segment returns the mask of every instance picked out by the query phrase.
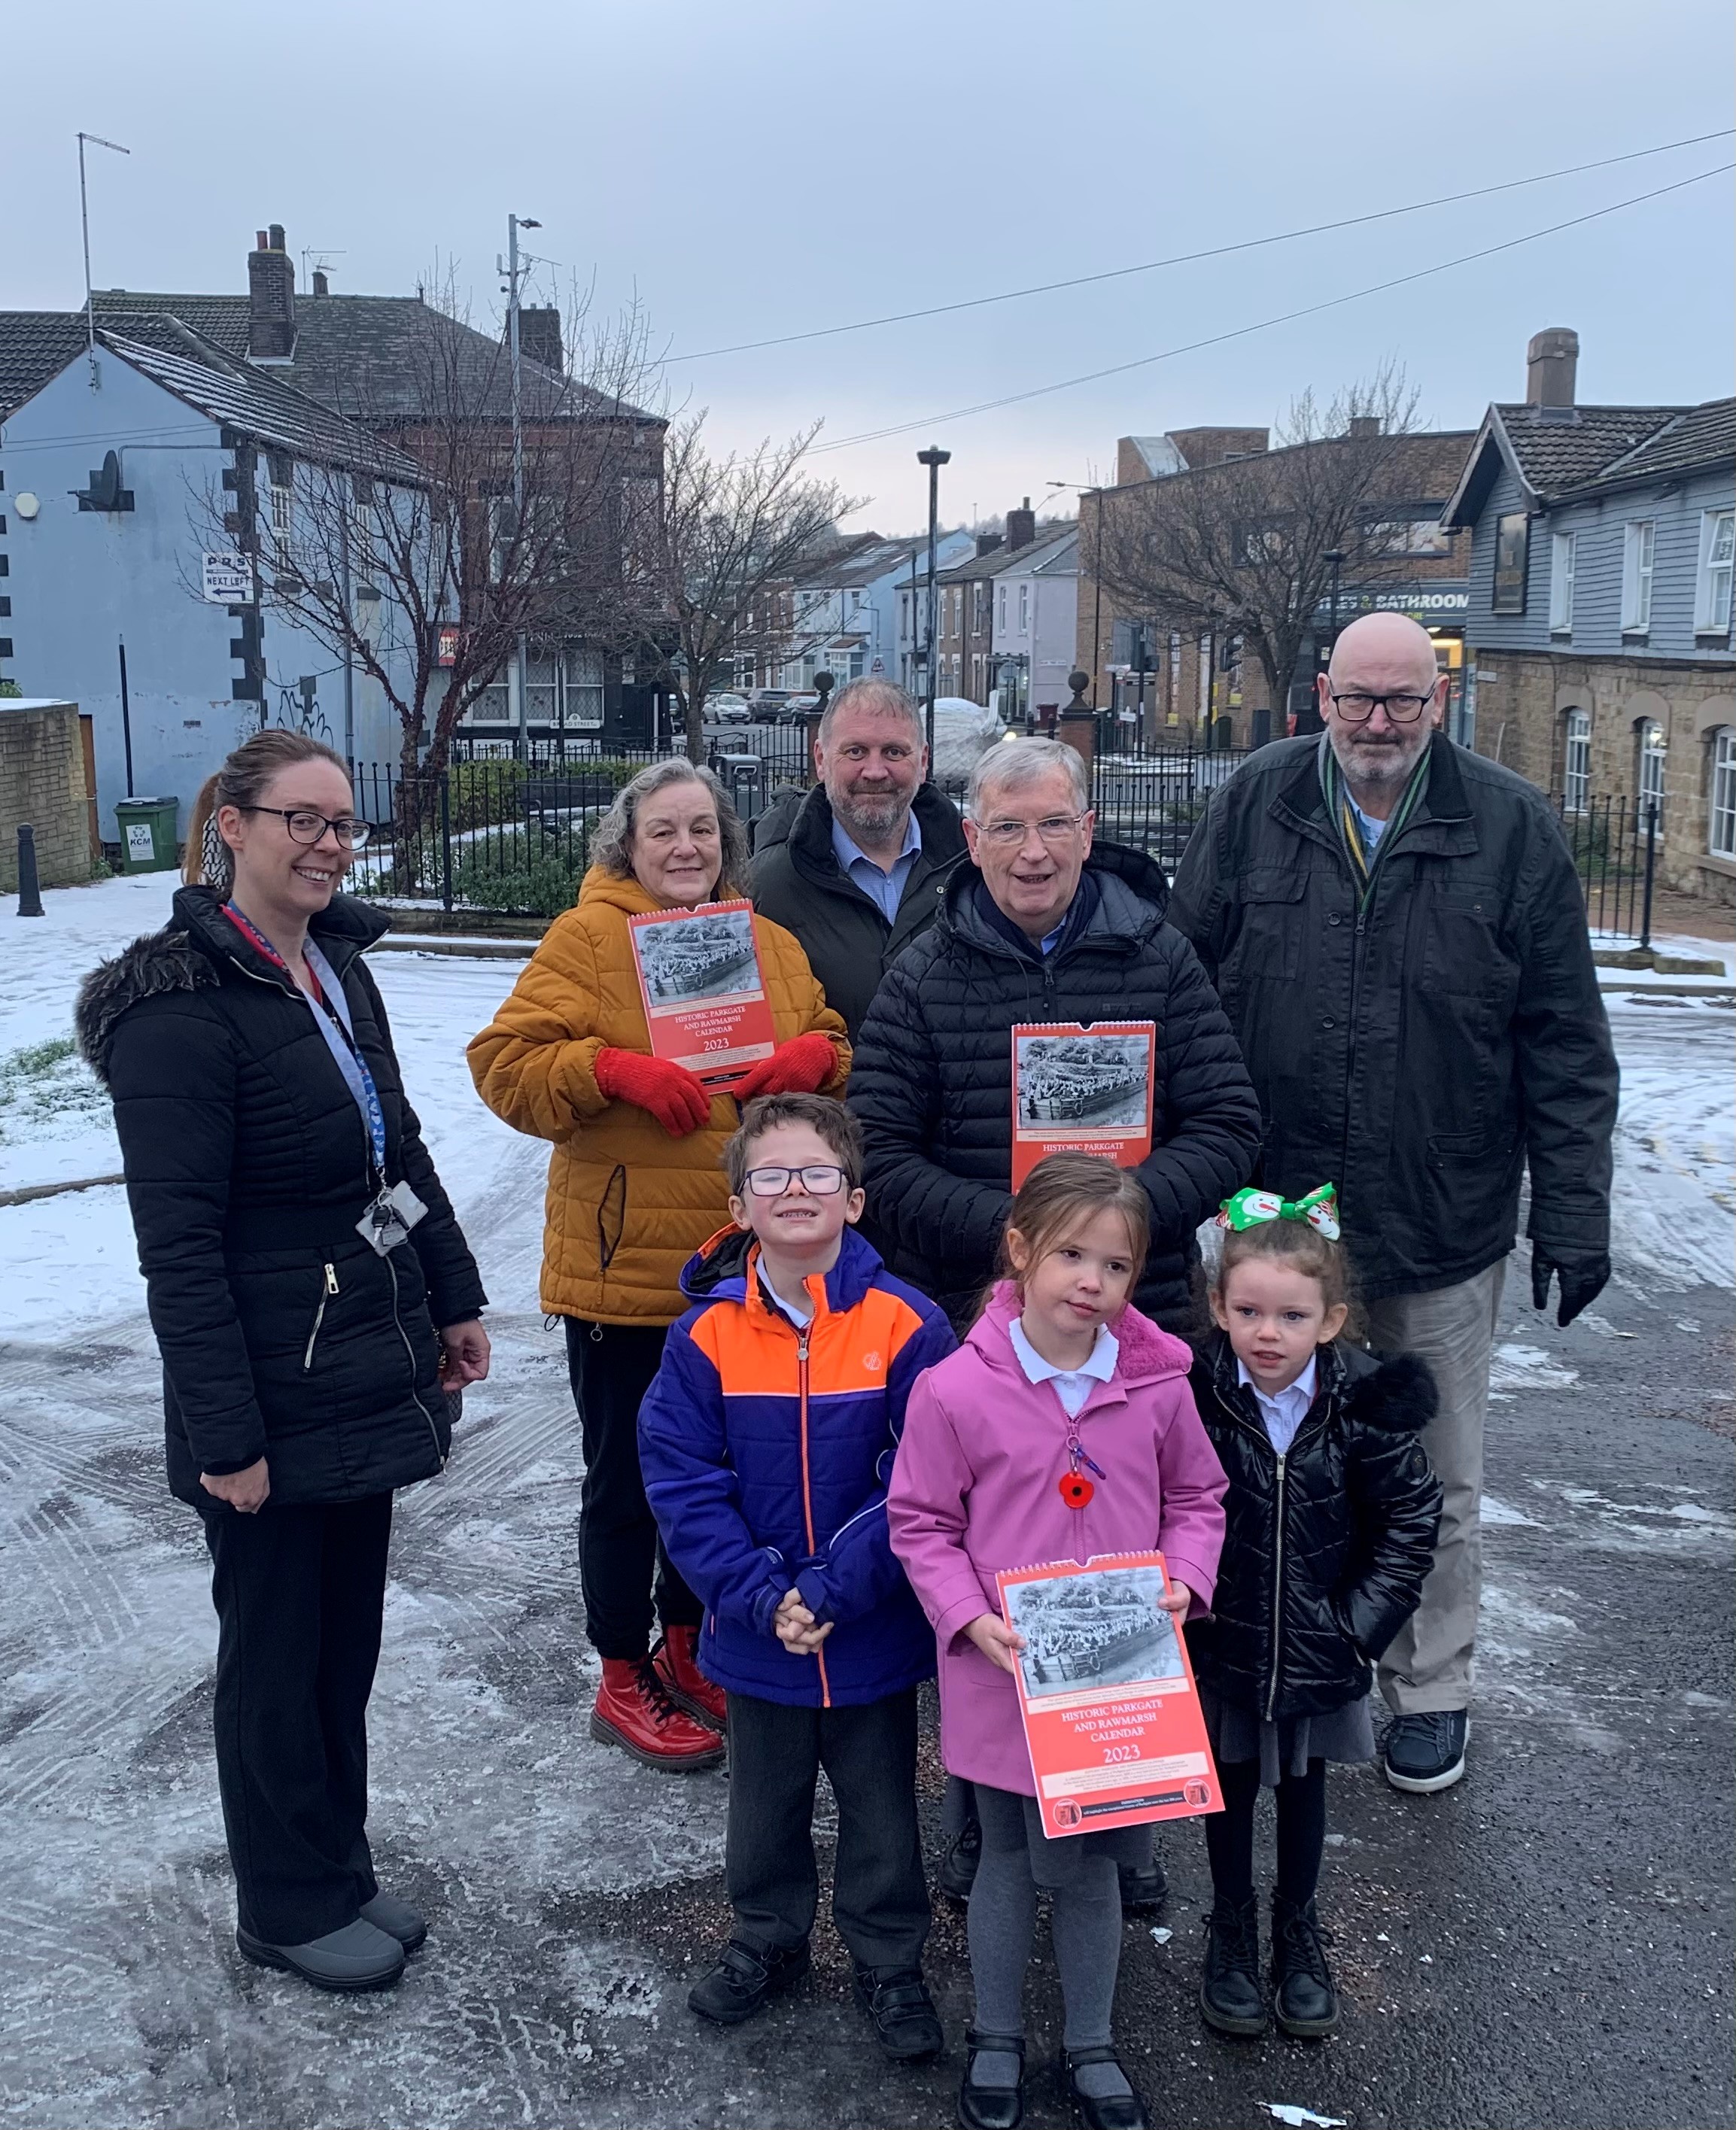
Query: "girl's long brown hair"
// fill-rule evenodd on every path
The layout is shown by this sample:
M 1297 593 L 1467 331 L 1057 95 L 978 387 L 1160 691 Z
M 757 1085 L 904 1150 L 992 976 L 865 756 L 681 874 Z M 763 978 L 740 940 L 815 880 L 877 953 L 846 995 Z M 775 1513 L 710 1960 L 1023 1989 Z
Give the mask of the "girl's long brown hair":
M 1150 1205 L 1145 1191 L 1133 1174 L 1098 1156 L 1059 1152 L 1041 1159 L 1016 1193 L 1007 1217 L 1007 1230 L 1018 1231 L 1026 1247 L 1028 1271 L 1102 1211 L 1118 1212 L 1126 1225 L 1131 1272 L 1129 1297 L 1138 1286 L 1150 1241 Z M 1013 1268 L 1003 1232 L 997 1278 L 1011 1280 L 1022 1289 L 1022 1277 Z
M 312 761 L 329 762 L 349 777 L 349 765 L 332 748 L 303 733 L 271 728 L 255 734 L 235 749 L 202 786 L 192 809 L 183 857 L 183 879 L 189 885 L 206 884 L 227 891 L 233 876 L 232 862 L 223 864 L 229 853 L 213 829 L 208 836 L 206 830 L 218 809 L 227 805 L 241 808 L 259 804 L 270 781 L 285 768 Z

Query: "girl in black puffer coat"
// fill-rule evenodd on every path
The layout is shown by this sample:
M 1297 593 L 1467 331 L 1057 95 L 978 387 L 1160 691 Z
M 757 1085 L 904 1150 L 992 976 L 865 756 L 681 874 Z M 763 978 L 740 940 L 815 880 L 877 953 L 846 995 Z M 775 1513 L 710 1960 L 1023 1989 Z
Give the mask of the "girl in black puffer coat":
M 1279 1869 L 1273 1905 L 1273 1980 L 1276 2018 L 1287 2033 L 1309 2037 L 1331 2031 L 1338 2013 L 1313 1906 L 1325 1833 L 1325 1763 L 1368 1760 L 1375 1750 L 1368 1706 L 1372 1665 L 1418 1603 L 1435 1545 L 1442 1494 L 1418 1439 L 1437 1402 L 1428 1367 L 1413 1354 L 1381 1362 L 1339 1340 L 1349 1313 L 1335 1199 L 1329 1185 L 1295 1204 L 1250 1189 L 1225 1203 L 1223 1260 L 1210 1299 L 1217 1328 L 1195 1361 L 1191 1383 L 1204 1426 L 1228 1476 L 1226 1535 L 1212 1612 L 1186 1629 L 1225 1806 L 1205 1822 L 1215 1896 L 1201 2000 L 1205 2019 L 1220 2032 L 1248 2036 L 1264 2030 L 1251 1855 L 1255 1803 L 1262 1784 L 1275 1790 Z
M 173 922 L 86 978 L 77 1009 L 81 1048 L 112 1095 L 152 1324 L 161 1354 L 170 1486 L 203 1516 L 220 1627 L 214 1711 L 220 1790 L 237 1885 L 238 1943 L 247 1957 L 335 1989 L 393 1983 L 425 1928 L 414 1909 L 377 1886 L 366 1839 L 366 1712 L 379 1649 L 394 1489 L 439 1473 L 451 1444 L 447 1393 L 487 1373 L 482 1287 L 404 1095 L 380 997 L 361 958 L 385 920 L 337 891 L 357 837 L 343 760 L 303 735 L 273 730 L 254 736 L 206 784 L 189 824 L 188 885 L 176 895 Z M 413 1223 L 371 1241 L 356 1226 L 389 1190 Z

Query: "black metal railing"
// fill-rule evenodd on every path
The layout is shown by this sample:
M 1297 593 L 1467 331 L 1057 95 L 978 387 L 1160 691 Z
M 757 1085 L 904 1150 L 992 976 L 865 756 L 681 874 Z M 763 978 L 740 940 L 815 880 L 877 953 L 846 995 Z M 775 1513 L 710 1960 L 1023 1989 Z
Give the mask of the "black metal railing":
M 1572 795 L 1552 796 L 1584 893 L 1588 924 L 1592 932 L 1635 938 L 1642 947 L 1650 947 L 1657 850 L 1662 830 L 1661 803 L 1653 798 L 1631 799 L 1624 795 Z
M 537 747 L 524 760 L 471 754 L 441 771 L 409 774 L 398 764 L 357 763 L 354 771 L 356 809 L 375 831 L 350 876 L 353 892 L 438 909 L 550 916 L 571 906 L 587 864 L 595 829 L 620 786 L 656 756 L 648 748 L 578 749 L 570 740 L 560 752 Z M 1245 757 L 1245 751 L 1188 748 L 1100 757 L 1093 767 L 1093 790 L 1100 837 L 1140 848 L 1173 872 L 1210 794 Z M 707 760 L 750 824 L 782 790 L 812 781 L 806 733 L 797 728 L 739 727 L 708 743 Z M 948 780 L 940 787 L 962 806 L 964 782 Z

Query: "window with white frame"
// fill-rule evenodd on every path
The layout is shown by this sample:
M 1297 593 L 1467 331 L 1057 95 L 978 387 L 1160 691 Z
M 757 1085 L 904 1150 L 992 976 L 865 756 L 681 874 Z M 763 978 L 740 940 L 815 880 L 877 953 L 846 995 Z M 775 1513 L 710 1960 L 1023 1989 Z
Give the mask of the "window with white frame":
M 1030 585 L 1022 581 L 1018 587 L 1018 629 L 1022 635 L 1028 630 L 1030 610 Z
M 1208 721 L 1211 714 L 1212 686 L 1213 638 L 1211 631 L 1203 631 L 1198 635 L 1197 666 L 1198 714 L 1201 722 Z
M 1640 824 L 1643 827 L 1649 808 L 1656 806 L 1661 824 L 1664 803 L 1667 759 L 1667 738 L 1663 727 L 1655 719 L 1642 719 L 1638 724 L 1638 786 L 1640 805 Z
M 1180 706 L 1183 640 L 1180 630 L 1172 630 L 1169 633 L 1166 714 L 1171 719 L 1178 718 Z
M 291 478 L 275 479 L 269 485 L 269 511 L 270 531 L 281 561 L 286 565 L 290 557 L 294 531 L 294 494 Z
M 983 633 L 987 623 L 987 585 L 979 581 L 972 585 L 972 633 L 977 634 Z
M 1629 521 L 1625 525 L 1621 626 L 1624 633 L 1638 633 L 1648 631 L 1650 625 L 1656 523 L 1650 518 Z
M 1007 587 L 1004 583 L 997 586 L 997 627 L 1004 631 L 1007 626 Z
M 1709 849 L 1712 854 L 1736 860 L 1736 731 L 1726 726 L 1717 729 L 1713 734 L 1709 815 Z
M 1733 559 L 1736 559 L 1736 512 L 1729 509 L 1702 513 L 1695 598 L 1695 628 L 1697 633 L 1725 633 L 1730 628 L 1732 609 Z
M 1552 634 L 1570 635 L 1572 629 L 1577 534 L 1557 532 L 1552 536 L 1550 604 L 1550 628 Z
M 1566 712 L 1564 769 L 1564 808 L 1568 814 L 1581 814 L 1588 810 L 1590 789 L 1590 718 L 1587 711 L 1572 708 Z

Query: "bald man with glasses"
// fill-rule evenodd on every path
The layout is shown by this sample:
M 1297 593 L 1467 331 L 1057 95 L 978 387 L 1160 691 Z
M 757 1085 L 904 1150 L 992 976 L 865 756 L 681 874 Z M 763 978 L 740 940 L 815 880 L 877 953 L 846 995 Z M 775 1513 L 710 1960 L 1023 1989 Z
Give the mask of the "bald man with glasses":
M 1609 1197 L 1618 1075 L 1573 862 L 1546 795 L 1509 771 L 1456 746 L 1439 728 L 1448 687 L 1426 631 L 1404 615 L 1364 616 L 1342 632 L 1318 686 L 1323 732 L 1261 748 L 1216 793 L 1178 871 L 1170 913 L 1212 977 L 1247 1060 L 1265 1121 L 1259 1182 L 1290 1198 L 1333 1181 L 1372 1345 L 1421 1353 L 1434 1368 L 1442 1402 L 1423 1439 L 1445 1492 L 1437 1556 L 1418 1610 L 1381 1660 L 1379 1683 L 1394 1717 L 1382 1746 L 1386 1777 L 1398 1789 L 1425 1794 L 1450 1787 L 1464 1774 L 1480 1588 L 1482 1449 L 1494 1329 L 1528 1170 L 1533 1300 L 1542 1309 L 1557 1282 L 1561 1326 L 1593 1301 L 1609 1277 Z

